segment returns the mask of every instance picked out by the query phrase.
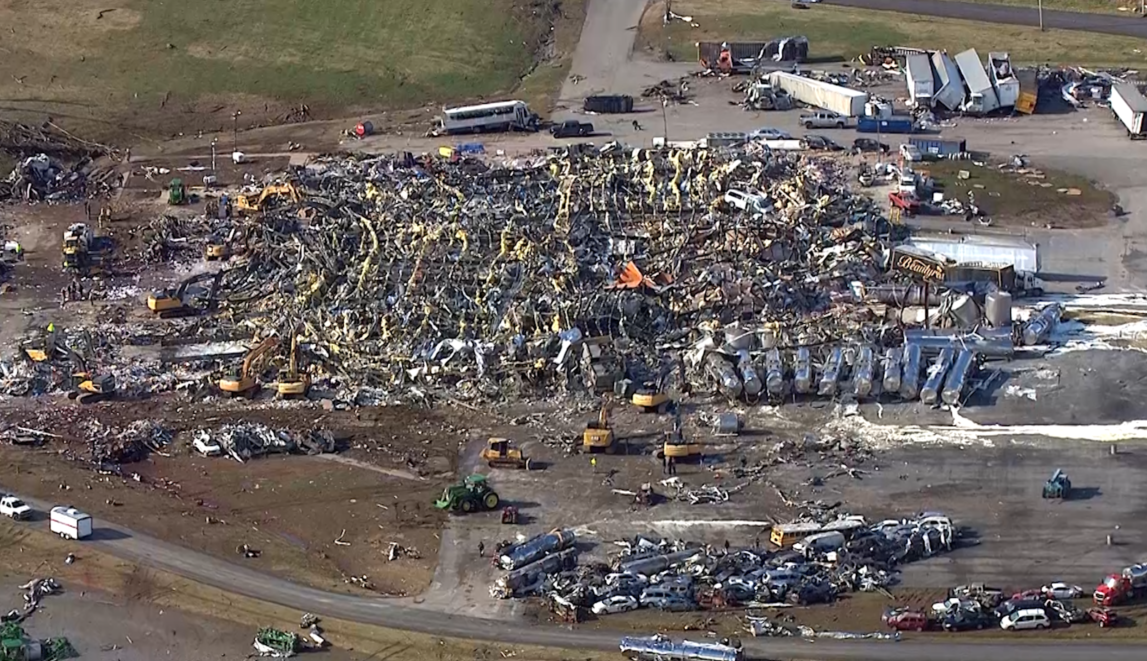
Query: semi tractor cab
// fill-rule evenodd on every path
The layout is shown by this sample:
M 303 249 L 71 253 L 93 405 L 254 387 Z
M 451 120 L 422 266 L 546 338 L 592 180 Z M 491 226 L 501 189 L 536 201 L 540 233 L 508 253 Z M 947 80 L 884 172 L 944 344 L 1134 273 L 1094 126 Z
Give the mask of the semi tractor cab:
M 1123 569 L 1121 573 L 1108 575 L 1096 589 L 1093 596 L 1094 602 L 1098 605 L 1108 607 L 1127 602 L 1147 595 L 1147 564 L 1136 564 Z
M 986 264 L 974 263 L 964 263 L 948 266 L 945 278 L 945 283 L 967 283 L 990 282 L 1000 289 L 1014 294 L 1028 296 L 1042 296 L 1045 290 L 1045 282 L 1033 273 L 1029 271 L 1018 271 L 1011 265 Z

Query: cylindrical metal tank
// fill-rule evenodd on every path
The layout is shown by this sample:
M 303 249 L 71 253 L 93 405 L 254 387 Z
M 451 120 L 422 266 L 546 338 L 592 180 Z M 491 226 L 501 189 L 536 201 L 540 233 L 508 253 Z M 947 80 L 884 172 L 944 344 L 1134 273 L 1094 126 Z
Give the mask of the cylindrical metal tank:
M 922 354 L 921 346 L 910 343 L 905 346 L 900 392 L 902 398 L 909 401 L 913 400 L 919 395 Z
M 930 366 L 920 394 L 922 403 L 931 406 L 937 404 L 940 400 L 940 394 L 944 383 L 944 379 L 955 357 L 955 350 L 951 348 L 944 348 Z
M 818 384 L 818 390 L 817 394 L 821 396 L 836 396 L 838 384 L 840 378 L 840 374 L 843 363 L 843 350 L 839 347 L 835 347 L 831 351 L 824 364 L 820 380 Z
M 1047 338 L 1058 323 L 1062 312 L 1062 306 L 1057 302 L 1046 306 L 1023 328 L 1023 345 L 1028 346 L 1039 344 Z
M 649 637 L 622 637 L 619 647 L 622 654 L 632 659 L 645 659 L 663 661 L 743 661 L 744 655 L 742 648 L 716 643 L 685 640 L 675 641 L 661 634 Z
M 768 394 L 772 396 L 779 396 L 783 395 L 784 389 L 784 368 L 780 350 L 772 347 L 766 354 L 765 361 L 766 376 L 765 379 L 766 387 Z
M 763 388 L 763 384 L 758 372 L 752 362 L 749 352 L 746 349 L 739 352 L 738 368 L 743 384 L 744 394 L 748 397 L 757 397 L 761 392 Z
M 511 570 L 519 568 L 532 563 L 550 553 L 556 552 L 573 545 L 576 539 L 574 531 L 567 529 L 561 529 L 526 540 L 520 544 L 509 547 L 499 556 L 499 562 L 504 569 Z
M 1003 328 L 1011 326 L 1012 322 L 1012 296 L 1009 292 L 994 290 L 987 293 L 985 301 L 985 317 L 988 325 L 994 328 Z
M 808 394 L 812 392 L 812 370 L 810 350 L 806 347 L 798 347 L 796 355 L 794 369 L 794 389 L 799 394 Z
M 712 378 L 717 382 L 719 391 L 728 398 L 734 399 L 740 396 L 742 392 L 742 382 L 736 371 L 730 363 L 723 355 L 716 353 L 709 353 L 705 358 L 704 362 L 706 369 Z
M 900 390 L 901 382 L 903 348 L 891 347 L 885 350 L 883 365 L 883 391 L 889 393 L 895 393 Z
M 860 349 L 857 357 L 853 380 L 854 386 L 854 393 L 859 398 L 867 397 L 871 394 L 873 386 L 875 363 L 874 351 L 871 347 L 865 346 Z
M 959 403 L 975 364 L 975 355 L 973 351 L 966 349 L 961 349 L 957 355 L 952 369 L 944 383 L 942 394 L 942 399 L 947 405 L 954 406 Z

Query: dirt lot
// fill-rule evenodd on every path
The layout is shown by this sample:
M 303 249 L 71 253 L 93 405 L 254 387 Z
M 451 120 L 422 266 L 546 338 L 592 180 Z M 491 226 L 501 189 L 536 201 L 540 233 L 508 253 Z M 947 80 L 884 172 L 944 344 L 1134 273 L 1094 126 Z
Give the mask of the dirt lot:
M 461 432 L 433 414 L 388 408 L 365 410 L 358 415 L 348 412 L 323 413 L 319 408 L 240 410 L 176 402 L 100 404 L 80 412 L 71 402 L 47 404 L 56 408 L 40 410 L 46 403 L 5 408 L 5 420 L 62 436 L 36 449 L 0 445 L 0 457 L 10 468 L 3 486 L 21 493 L 76 505 L 95 515 L 225 558 L 320 587 L 352 591 L 345 578 L 366 575 L 380 595 L 418 594 L 431 580 L 443 517 L 431 504 L 452 475 Z M 188 446 L 191 429 L 217 427 L 242 421 L 264 423 L 276 429 L 307 429 L 318 425 L 332 430 L 348 450 L 332 457 L 271 456 L 241 464 L 226 458 L 205 458 L 194 454 Z M 84 441 L 76 425 L 85 415 L 93 415 L 103 427 L 114 429 L 133 419 L 156 419 L 175 433 L 176 442 L 167 454 L 123 466 L 122 476 L 100 474 L 82 459 L 68 459 L 73 452 L 83 454 Z M 390 542 L 395 542 L 411 552 L 392 563 L 386 560 Z M 245 543 L 263 552 L 260 558 L 244 559 L 235 549 Z

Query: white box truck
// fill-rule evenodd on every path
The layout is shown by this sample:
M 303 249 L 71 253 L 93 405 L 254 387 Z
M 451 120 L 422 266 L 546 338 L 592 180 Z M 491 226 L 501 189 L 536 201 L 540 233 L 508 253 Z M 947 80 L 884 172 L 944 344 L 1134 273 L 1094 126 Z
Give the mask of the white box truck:
M 996 91 L 998 102 L 1001 108 L 1015 107 L 1020 96 L 1020 82 L 1012 69 L 1009 53 L 1004 52 L 988 52 L 988 70 Z
M 1132 139 L 1142 139 L 1145 135 L 1144 116 L 1147 111 L 1147 100 L 1133 84 L 1122 82 L 1115 82 L 1112 86 L 1110 97 L 1110 106 L 1114 114 L 1124 126 Z
M 828 110 L 845 117 L 858 117 L 863 115 L 868 98 L 868 93 L 827 83 L 785 72 L 774 72 L 769 75 L 769 83 L 776 88 L 783 89 L 794 99 L 811 106 Z
M 924 54 L 911 54 L 906 56 L 906 76 L 908 88 L 910 107 L 931 107 L 935 86 L 930 62 L 928 56 Z
M 58 506 L 52 508 L 50 512 L 50 531 L 65 538 L 78 540 L 88 537 L 92 534 L 92 517 L 70 506 Z
M 969 94 L 962 108 L 964 112 L 975 115 L 988 114 L 999 108 L 999 103 L 995 90 L 975 49 L 970 49 L 955 55 L 955 62 L 967 86 Z
M 959 69 L 945 51 L 938 51 L 932 54 L 932 63 L 936 76 L 936 89 L 933 95 L 933 104 L 942 106 L 950 111 L 959 111 L 965 100 L 965 94 L 963 82 Z

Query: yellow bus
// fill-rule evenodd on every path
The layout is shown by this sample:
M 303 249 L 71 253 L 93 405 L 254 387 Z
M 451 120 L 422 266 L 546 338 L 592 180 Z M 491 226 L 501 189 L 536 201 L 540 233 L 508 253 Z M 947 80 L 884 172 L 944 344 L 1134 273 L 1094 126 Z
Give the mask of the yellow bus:
M 789 548 L 795 543 L 811 535 L 823 531 L 823 525 L 816 523 L 796 523 L 773 526 L 770 536 L 770 540 L 773 545 L 780 548 Z

